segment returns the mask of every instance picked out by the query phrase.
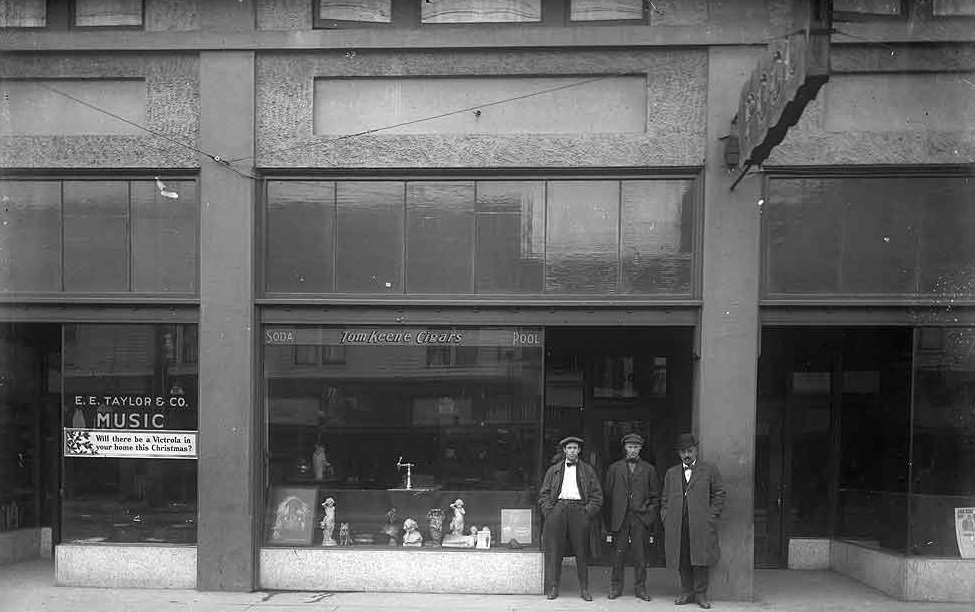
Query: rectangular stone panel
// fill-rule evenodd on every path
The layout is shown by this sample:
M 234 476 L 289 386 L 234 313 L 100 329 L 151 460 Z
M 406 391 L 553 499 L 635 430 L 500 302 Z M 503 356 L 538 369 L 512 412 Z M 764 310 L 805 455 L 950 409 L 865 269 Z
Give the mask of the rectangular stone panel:
M 866 74 L 834 75 L 824 88 L 824 128 L 826 132 L 921 132 L 930 130 L 959 131 L 970 129 L 975 122 L 975 98 L 972 94 L 975 75 L 963 73 L 924 73 L 920 74 Z
M 314 103 L 314 131 L 316 135 L 342 135 L 380 129 L 385 134 L 497 134 L 642 133 L 646 131 L 647 103 L 647 81 L 645 76 L 588 75 L 577 77 L 544 77 L 526 76 L 350 78 L 319 78 L 315 80 Z
M 0 81 L 0 136 L 23 135 L 36 136 L 99 135 L 144 135 L 144 131 L 107 113 L 113 114 L 140 125 L 146 125 L 147 107 L 147 90 L 145 79 L 114 80 L 110 79 L 34 79 Z M 100 108 L 107 112 L 101 112 L 91 107 Z

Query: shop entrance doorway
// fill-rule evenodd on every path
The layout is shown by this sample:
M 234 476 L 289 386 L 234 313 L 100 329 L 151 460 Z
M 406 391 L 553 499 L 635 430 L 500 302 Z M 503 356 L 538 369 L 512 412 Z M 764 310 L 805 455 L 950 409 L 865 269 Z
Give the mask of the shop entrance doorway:
M 756 437 L 754 517 L 756 568 L 788 567 L 790 540 L 826 539 L 843 535 L 843 508 L 858 517 L 864 500 L 883 495 L 889 508 L 905 504 L 907 473 L 898 463 L 878 462 L 876 448 L 893 448 L 892 456 L 905 458 L 910 404 L 911 329 L 907 328 L 764 328 L 760 358 Z M 870 485 L 861 482 L 865 473 L 870 479 Z
M 627 433 L 635 432 L 647 439 L 641 456 L 656 467 L 661 479 L 667 467 L 676 461 L 673 450 L 673 441 L 680 432 L 690 431 L 693 387 L 692 350 L 693 328 L 616 328 L 601 327 L 571 328 L 546 328 L 544 442 L 545 466 L 558 457 L 558 440 L 569 435 L 580 435 L 586 441 L 582 459 L 591 463 L 602 478 L 610 463 L 621 457 L 621 437 Z M 650 551 L 652 565 L 663 565 L 659 525 Z M 608 545 L 600 558 L 601 563 L 609 563 L 611 559 Z

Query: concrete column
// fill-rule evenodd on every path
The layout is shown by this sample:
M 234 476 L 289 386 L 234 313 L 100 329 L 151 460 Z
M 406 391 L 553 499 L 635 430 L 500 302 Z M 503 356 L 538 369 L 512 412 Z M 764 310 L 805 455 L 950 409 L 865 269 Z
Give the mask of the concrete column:
M 256 366 L 254 288 L 254 231 L 255 181 L 209 159 L 201 158 L 201 309 L 199 335 L 200 343 L 200 432 L 198 498 L 199 505 L 197 583 L 200 590 L 250 591 L 257 588 L 257 553 L 260 528 L 260 427 L 255 404 Z M 254 155 L 254 52 L 202 52 L 200 56 L 201 149 L 226 159 Z
M 721 560 L 711 573 L 711 595 L 715 598 L 749 600 L 753 593 L 754 536 L 753 519 L 754 459 L 758 337 L 758 297 L 760 274 L 760 238 L 759 205 L 761 177 L 749 176 L 730 191 L 736 175 L 725 168 L 722 137 L 728 133 L 742 86 L 759 59 L 760 49 L 713 47 L 709 51 L 708 113 L 705 182 L 703 266 L 703 300 L 700 329 L 700 358 L 697 363 L 694 426 L 700 437 L 702 458 L 718 465 L 729 491 L 720 527 Z

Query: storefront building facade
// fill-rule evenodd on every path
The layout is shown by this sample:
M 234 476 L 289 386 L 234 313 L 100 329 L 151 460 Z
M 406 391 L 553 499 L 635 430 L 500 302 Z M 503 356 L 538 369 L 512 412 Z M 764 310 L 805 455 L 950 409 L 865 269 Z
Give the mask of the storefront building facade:
M 648 437 L 644 455 L 661 470 L 676 461 L 671 445 L 679 432 L 694 431 L 729 486 L 714 597 L 750 599 L 753 567 L 833 568 L 904 599 L 975 600 L 959 577 L 973 571 L 965 509 L 975 507 L 971 402 L 975 228 L 970 88 L 975 2 L 834 2 L 830 79 L 759 172 L 739 177 L 725 148 L 742 89 L 769 42 L 803 29 L 810 6 L 786 1 L 664 3 L 530 0 L 488 2 L 104 1 L 0 3 L 4 39 L 0 254 L 3 330 L 0 560 L 53 552 L 60 584 L 181 587 L 215 590 L 283 589 L 542 593 L 537 486 L 562 436 L 585 436 L 585 457 L 603 471 L 630 430 Z M 465 534 L 455 531 L 461 499 Z

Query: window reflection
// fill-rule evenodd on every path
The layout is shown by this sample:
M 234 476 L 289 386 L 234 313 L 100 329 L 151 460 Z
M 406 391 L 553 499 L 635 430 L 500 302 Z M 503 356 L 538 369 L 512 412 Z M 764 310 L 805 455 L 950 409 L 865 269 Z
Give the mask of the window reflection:
M 402 293 L 404 225 L 404 182 L 340 182 L 337 186 L 336 239 L 336 288 L 338 292 L 375 293 Z
M 529 490 L 537 475 L 542 343 L 541 330 L 486 328 L 416 328 L 268 327 L 264 358 L 267 391 L 270 479 L 277 492 L 309 489 L 317 507 L 327 496 L 337 500 L 338 522 L 350 522 L 355 533 L 371 534 L 371 543 L 382 542 L 387 510 L 396 505 L 401 524 L 408 512 L 426 528 L 425 514 L 432 506 L 444 509 L 459 496 L 468 503 L 468 523 L 499 529 L 501 507 L 533 508 Z M 312 344 L 333 356 L 343 357 L 316 364 L 309 350 Z M 396 464 L 409 462 L 412 493 L 405 495 L 395 492 L 406 488 L 406 472 Z M 319 445 L 326 458 L 315 457 Z M 297 351 L 306 356 L 296 360 Z
M 69 291 L 125 291 L 129 290 L 128 267 L 128 183 L 115 181 L 65 181 L 63 186 L 64 270 L 64 290 Z
M 620 20 L 642 20 L 644 16 L 644 0 L 571 0 L 570 20 L 577 21 Z
M 421 23 L 481 23 L 504 22 L 537 22 L 541 20 L 541 0 L 438 0 L 434 2 L 425 2 L 421 4 Z
M 320 181 L 270 181 L 267 186 L 266 241 L 266 284 L 268 291 L 291 292 L 327 292 L 333 290 L 333 250 L 335 226 L 335 183 Z
M 0 287 L 4 291 L 59 291 L 61 287 L 61 233 L 60 184 L 56 182 L 18 181 L 0 182 L 0 192 L 3 196 L 4 223 L 0 224 L 0 272 Z
M 544 202 L 545 184 L 540 181 L 482 181 L 477 184 L 477 271 L 477 293 L 542 293 L 545 240 L 545 209 Z
M 622 186 L 622 288 L 624 292 L 653 293 L 663 289 L 675 293 L 689 293 L 691 286 L 693 251 L 693 193 L 691 181 L 659 181 L 623 181 Z
M 92 435 L 105 430 L 134 435 L 143 431 L 160 434 L 170 431 L 195 431 L 197 427 L 198 370 L 196 363 L 185 358 L 196 353 L 180 345 L 196 339 L 195 325 L 97 324 L 64 325 L 63 427 L 73 430 L 90 430 Z M 137 450 L 128 457 L 106 456 L 71 456 L 66 444 L 63 471 L 62 540 L 69 542 L 146 542 L 195 543 L 196 539 L 196 508 L 197 462 L 193 459 L 148 458 Z M 135 407 L 135 398 L 153 398 L 149 406 Z M 156 404 L 156 398 L 162 398 L 163 407 Z M 96 399 L 78 401 L 78 397 Z
M 318 7 L 320 19 L 325 20 L 350 21 L 378 23 L 390 23 L 392 19 L 391 0 L 320 0 Z
M 953 509 L 975 507 L 975 479 L 970 468 L 975 464 L 975 416 L 971 410 L 975 396 L 975 328 L 938 328 L 928 327 L 919 329 L 915 363 L 913 442 L 913 480 L 911 553 L 932 556 L 958 556 Z
M 553 181 L 548 184 L 547 218 L 546 291 L 554 293 L 612 293 L 617 289 L 619 270 L 619 183 L 615 181 Z
M 74 0 L 74 22 L 76 26 L 141 26 L 143 21 L 143 0 Z
M 6 0 L 0 3 L 0 28 L 18 28 L 37 27 L 42 28 L 46 26 L 46 0 Z
M 413 293 L 471 293 L 472 287 L 474 224 L 474 182 L 407 182 L 407 291 Z

